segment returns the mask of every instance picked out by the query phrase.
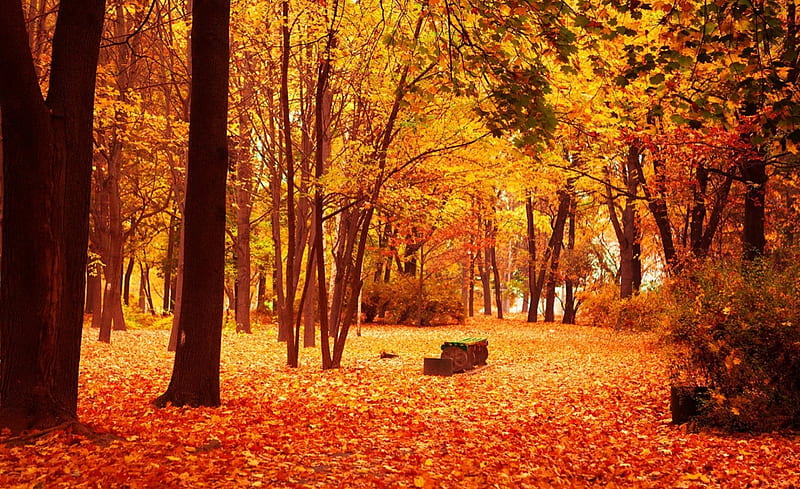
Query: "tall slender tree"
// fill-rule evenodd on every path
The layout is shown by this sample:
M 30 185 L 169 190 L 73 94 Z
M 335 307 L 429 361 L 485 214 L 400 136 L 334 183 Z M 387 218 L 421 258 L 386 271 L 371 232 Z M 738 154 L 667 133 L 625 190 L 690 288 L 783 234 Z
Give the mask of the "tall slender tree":
M 225 227 L 226 180 L 228 165 L 227 124 L 229 64 L 229 32 L 230 0 L 194 0 L 191 40 L 192 56 L 201 61 L 193 64 L 189 141 L 183 248 L 185 256 L 181 312 L 172 378 L 166 392 L 155 400 L 156 405 L 216 406 L 220 404 L 219 369 L 224 293 Z

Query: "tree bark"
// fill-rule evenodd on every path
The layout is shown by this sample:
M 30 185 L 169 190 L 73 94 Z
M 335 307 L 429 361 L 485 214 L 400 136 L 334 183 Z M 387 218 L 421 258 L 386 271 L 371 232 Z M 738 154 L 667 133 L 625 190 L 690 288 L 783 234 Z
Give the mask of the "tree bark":
M 85 291 L 92 156 L 92 128 L 95 79 L 104 9 L 104 1 L 88 0 L 62 3 L 56 21 L 47 100 L 43 100 L 27 37 L 25 21 L 20 1 L 0 0 L 0 106 L 2 114 L 3 164 L 3 220 L 0 306 L 0 426 L 16 431 L 32 428 L 46 428 L 77 419 L 78 372 Z
M 498 270 L 496 254 L 496 248 L 493 238 L 493 243 L 489 246 L 488 250 L 490 254 L 490 265 L 492 269 L 492 276 L 494 284 L 494 293 L 497 316 L 499 319 L 503 319 L 502 287 L 499 270 Z M 492 227 L 494 229 L 493 224 Z
M 741 164 L 741 172 L 746 185 L 744 216 L 742 239 L 742 251 L 744 260 L 751 261 L 763 256 L 766 244 L 765 231 L 765 204 L 766 186 L 768 179 L 766 168 L 766 160 L 762 157 L 754 159 L 748 159 Z
M 673 238 L 672 227 L 669 218 L 666 197 L 666 188 L 664 163 L 657 158 L 652 158 L 652 163 L 654 175 L 654 186 L 655 194 L 649 190 L 640 157 L 634 161 L 630 160 L 635 166 L 639 182 L 652 215 L 658 229 L 668 273 L 674 272 L 678 267 L 678 258 Z
M 490 258 L 488 252 L 488 248 L 485 247 L 483 250 L 479 251 L 478 262 L 478 272 L 481 280 L 483 295 L 483 315 L 492 315 L 492 295 L 489 271 L 490 267 Z
M 256 311 L 263 314 L 267 313 L 267 309 L 266 304 L 267 296 L 266 292 L 267 284 L 266 278 L 267 274 L 266 266 L 262 265 L 259 267 L 257 301 Z
M 617 215 L 617 205 L 611 191 L 611 172 L 607 167 L 606 172 L 608 180 L 606 187 L 606 201 L 610 219 L 619 245 L 620 265 L 618 282 L 619 288 L 619 298 L 624 299 L 630 297 L 638 290 L 637 275 L 640 277 L 640 270 L 637 274 L 638 251 L 638 240 L 637 219 L 635 205 L 635 198 L 638 190 L 639 182 L 637 167 L 641 153 L 638 144 L 630 144 L 628 154 L 621 169 L 621 177 L 626 190 L 624 206 L 621 213 L 621 218 Z
M 545 305 L 544 322 L 554 322 L 555 284 L 556 280 L 555 275 L 558 269 L 560 254 L 563 243 L 563 235 L 570 204 L 574 179 L 570 178 L 567 182 L 566 187 L 558 192 L 558 198 L 559 204 L 553 226 L 552 234 L 548 244 L 536 286 L 536 298 L 540 296 L 547 277 L 547 285 L 545 297 Z
M 475 313 L 474 303 L 475 281 L 475 262 L 476 258 L 475 254 L 471 252 L 469 255 L 469 262 L 468 295 L 468 317 L 474 317 Z
M 529 302 L 527 312 L 527 322 L 537 322 L 539 296 L 536 292 L 536 253 L 534 213 L 532 196 L 529 191 L 526 200 L 526 216 L 527 230 L 528 272 Z
M 251 334 L 250 308 L 251 304 L 251 230 L 252 198 L 254 190 L 254 175 L 251 157 L 249 130 L 251 123 L 245 107 L 239 107 L 239 122 L 240 132 L 235 156 L 236 164 L 236 182 L 235 187 L 236 205 L 236 226 L 237 230 L 235 242 L 236 272 L 235 316 L 236 320 L 236 332 Z M 243 97 L 249 98 L 252 89 L 246 81 Z
M 165 393 L 154 401 L 156 405 L 218 406 L 220 402 L 219 374 L 222 322 L 224 302 L 225 220 L 226 177 L 228 166 L 227 130 L 230 2 L 226 0 L 196 0 L 194 4 L 191 38 L 193 56 L 205 61 L 193 65 L 191 111 L 183 246 L 185 262 L 179 333 L 171 381 Z
M 135 259 L 133 255 L 128 259 L 128 264 L 125 271 L 123 281 L 123 302 L 126 306 L 130 306 L 130 288 L 131 280 L 135 263 Z
M 163 300 L 162 309 L 165 314 L 172 312 L 174 303 L 173 298 L 171 294 L 173 278 L 173 271 L 176 267 L 175 246 L 177 240 L 176 231 L 176 218 L 174 212 L 170 214 L 170 220 L 168 230 L 168 237 L 167 250 L 163 268 L 164 277 Z
M 568 276 L 565 281 L 565 289 L 564 312 L 562 320 L 563 324 L 575 324 L 576 320 L 576 310 L 577 308 L 575 300 L 575 284 L 571 276 Z M 575 226 L 577 207 L 577 200 L 571 195 L 568 220 L 569 228 L 567 242 L 567 249 L 573 252 L 575 245 L 575 241 L 576 233 Z

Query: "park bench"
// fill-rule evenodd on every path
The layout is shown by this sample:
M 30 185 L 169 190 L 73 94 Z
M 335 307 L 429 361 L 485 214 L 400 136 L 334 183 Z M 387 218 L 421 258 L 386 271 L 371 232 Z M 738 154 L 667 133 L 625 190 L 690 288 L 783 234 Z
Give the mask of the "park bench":
M 441 349 L 441 359 L 448 358 L 452 360 L 453 372 L 461 372 L 466 370 L 470 370 L 477 366 L 485 365 L 488 357 L 488 338 L 470 337 L 455 341 L 447 341 L 442 344 Z

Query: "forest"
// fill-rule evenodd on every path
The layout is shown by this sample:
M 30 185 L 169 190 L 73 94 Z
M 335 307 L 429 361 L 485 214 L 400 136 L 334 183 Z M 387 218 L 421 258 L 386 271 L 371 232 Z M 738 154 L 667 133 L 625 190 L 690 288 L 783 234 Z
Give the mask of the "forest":
M 349 487 L 331 474 L 354 476 L 353 487 L 488 487 L 692 487 L 794 483 L 800 474 L 772 458 L 797 461 L 789 442 L 800 421 L 800 265 L 797 260 L 800 47 L 795 0 L 6 0 L 0 0 L 0 234 L 0 443 L 8 487 L 149 487 L 166 476 L 170 487 L 224 486 Z M 422 377 L 422 357 L 436 355 L 442 341 L 469 336 L 489 337 L 489 366 L 447 379 Z M 95 444 L 123 459 L 141 476 L 164 460 L 177 466 L 123 482 L 117 466 L 63 461 L 71 444 L 86 450 Z M 200 441 L 212 425 L 230 425 L 241 414 L 259 431 L 295 437 L 269 441 L 274 458 L 227 429 Z M 672 386 L 691 388 L 699 410 L 686 428 L 665 423 Z M 212 473 L 211 468 L 233 445 L 244 472 Z M 590 432 L 607 467 L 598 468 L 576 444 Z M 708 461 L 686 466 L 673 459 L 692 445 Z M 464 428 L 456 435 L 421 420 L 441 418 Z M 637 458 L 621 461 L 608 454 L 625 446 L 637 449 Z M 143 439 L 166 430 L 184 432 L 186 440 Z M 329 446 L 307 440 L 317 429 L 337 438 Z M 537 442 L 531 415 L 550 423 Z M 768 453 L 774 472 L 755 473 Z M 372 426 L 375 412 L 396 427 Z M 621 407 L 643 419 L 613 418 Z M 625 436 L 608 433 L 603 422 L 616 423 Z M 430 454 L 411 458 L 408 451 L 424 445 Z M 752 433 L 740 442 L 717 433 Z M 682 449 L 667 449 L 670 437 L 681 438 Z M 429 442 L 454 437 L 458 448 Z M 514 428 L 490 418 L 505 412 Z M 739 452 L 737 465 L 720 454 Z M 524 441 L 528 454 L 509 448 Z

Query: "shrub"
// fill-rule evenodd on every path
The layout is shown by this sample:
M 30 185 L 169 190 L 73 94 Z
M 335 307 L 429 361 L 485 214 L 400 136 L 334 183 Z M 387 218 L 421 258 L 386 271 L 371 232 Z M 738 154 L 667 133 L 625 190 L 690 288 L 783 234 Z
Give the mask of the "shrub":
M 581 323 L 602 327 L 615 323 L 615 314 L 614 309 L 619 293 L 618 287 L 611 283 L 601 283 L 593 286 L 579 293 L 579 297 L 581 301 L 580 311 L 578 317 Z
M 580 316 L 582 320 L 596 326 L 635 331 L 649 331 L 663 324 L 666 319 L 667 308 L 658 290 L 651 290 L 643 291 L 629 298 L 619 299 L 619 288 L 614 284 L 605 284 L 604 286 L 588 294 L 581 294 L 586 297 L 580 308 Z
M 773 259 L 749 264 L 721 261 L 702 263 L 686 269 L 671 287 L 675 308 L 669 337 L 680 349 L 684 361 L 675 363 L 676 375 L 685 375 L 694 371 L 709 381 L 712 395 L 703 421 L 734 430 L 766 430 L 789 425 L 800 426 L 800 292 L 800 268 L 795 260 L 791 262 Z
M 423 326 L 463 322 L 464 316 L 460 297 L 454 294 L 446 282 L 442 283 L 431 280 L 426 283 L 420 306 L 420 300 L 417 280 L 402 279 L 395 283 L 385 284 L 371 284 L 366 288 L 362 297 L 362 309 L 368 322 L 374 321 L 378 317 L 385 316 L 388 321 L 399 324 L 418 324 L 420 319 Z
M 616 319 L 614 324 L 616 329 L 635 331 L 648 331 L 662 327 L 667 318 L 667 309 L 666 304 L 662 298 L 662 291 L 659 289 L 643 291 L 629 298 L 616 301 L 615 308 Z

